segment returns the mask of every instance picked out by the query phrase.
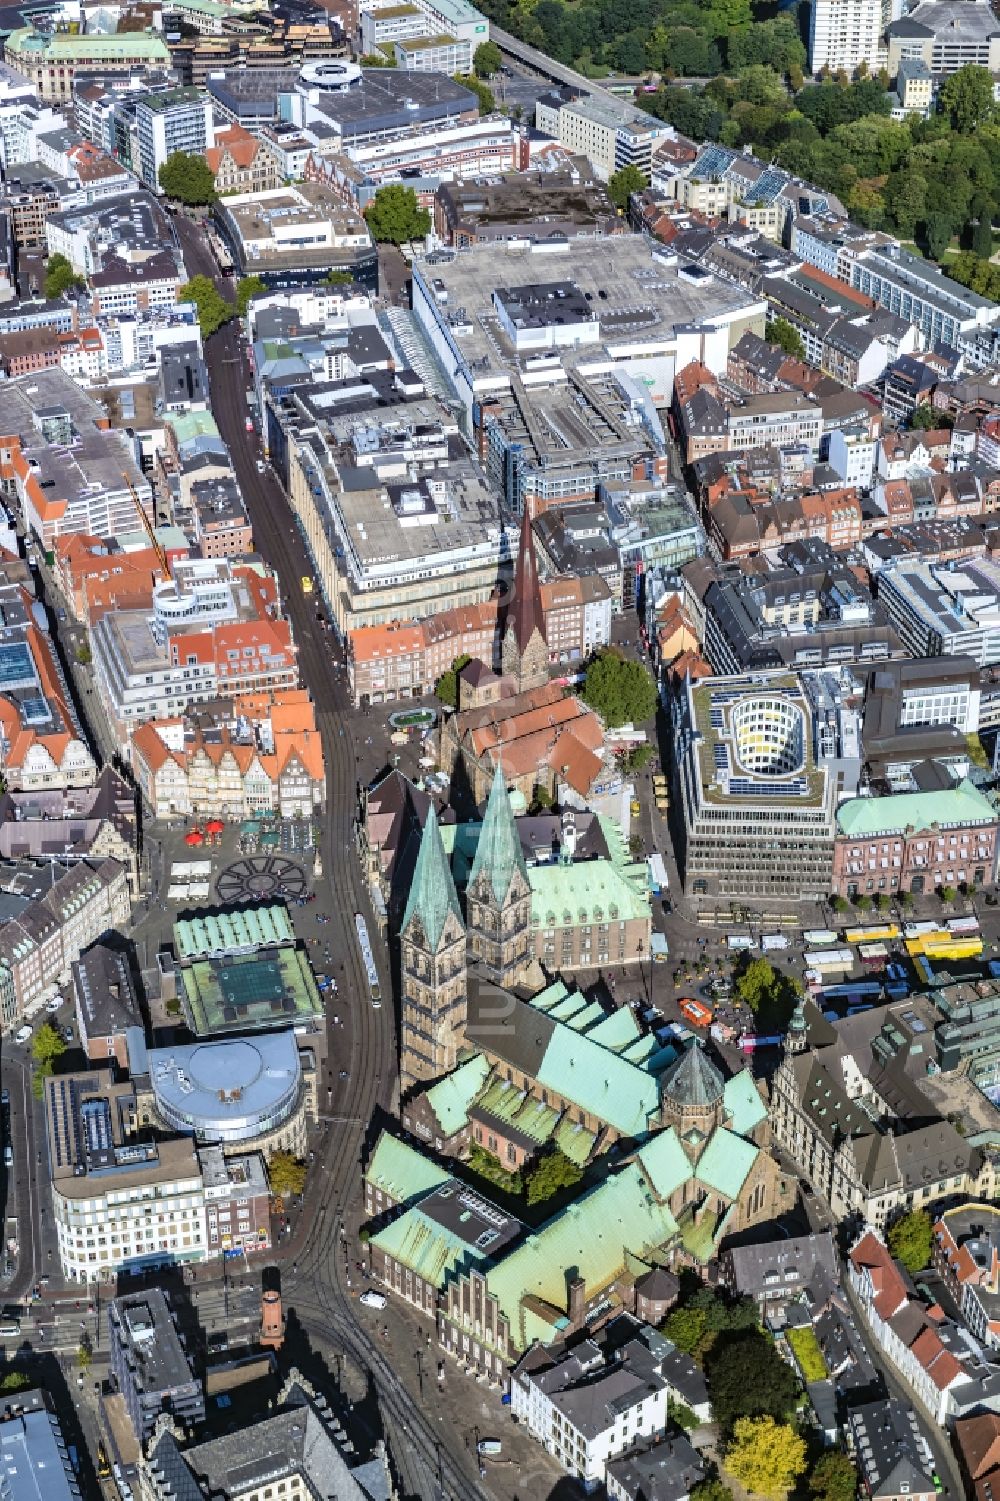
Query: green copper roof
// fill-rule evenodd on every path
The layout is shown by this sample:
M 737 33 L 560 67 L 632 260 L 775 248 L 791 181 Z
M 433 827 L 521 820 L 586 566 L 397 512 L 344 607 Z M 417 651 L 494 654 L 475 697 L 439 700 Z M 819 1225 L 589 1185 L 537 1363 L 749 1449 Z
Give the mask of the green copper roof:
M 675 1130 L 671 1127 L 652 1138 L 640 1151 L 637 1156 L 647 1174 L 655 1192 L 660 1198 L 667 1199 L 685 1182 L 692 1177 L 692 1167 Z
M 624 1137 L 638 1137 L 647 1133 L 659 1108 L 659 1092 L 657 1080 L 643 1069 L 626 1061 L 585 1034 L 578 1034 L 568 1026 L 557 1026 L 553 1033 L 538 1068 L 537 1078 L 540 1087 L 551 1091 L 610 1124 Z
M 697 1163 L 694 1175 L 707 1187 L 712 1188 L 727 1198 L 736 1200 L 760 1150 L 752 1143 L 724 1128 L 718 1128 L 712 1135 Z
M 190 411 L 167 416 L 165 420 L 173 429 L 176 442 L 180 446 L 198 437 L 206 436 L 219 437 L 219 430 L 213 417 L 208 411 Z
M 527 870 L 502 770 L 499 763 L 495 771 L 469 879 L 470 885 L 483 873 L 488 875 L 497 905 L 502 905 L 508 895 L 514 875 L 518 871 L 527 883 Z
M 417 1205 L 407 1211 L 372 1238 L 371 1244 L 379 1248 L 439 1290 L 454 1276 L 488 1259 L 475 1245 L 469 1244 L 424 1213 Z
M 768 1114 L 749 1070 L 744 1069 L 726 1082 L 723 1094 L 726 1112 L 731 1117 L 730 1129 L 742 1136 L 747 1136 Z
M 417 861 L 412 880 L 402 930 L 406 931 L 414 917 L 419 918 L 427 937 L 427 943 L 432 952 L 438 947 L 448 914 L 453 913 L 462 923 L 462 914 L 449 863 L 443 845 L 435 808 L 431 803 L 422 833 Z
M 695 1038 L 663 1079 L 663 1094 L 680 1106 L 707 1107 L 714 1105 L 722 1098 L 724 1091 L 724 1079 L 720 1071 L 705 1054 L 699 1039 Z
M 450 1175 L 416 1149 L 383 1130 L 365 1174 L 365 1179 L 400 1203 L 411 1204 L 448 1180 Z
M 633 1162 L 570 1205 L 487 1273 L 488 1287 L 509 1319 L 513 1344 L 523 1350 L 534 1332 L 530 1310 L 521 1310 L 522 1299 L 531 1295 L 565 1314 L 570 1274 L 584 1278 L 588 1299 L 610 1285 L 626 1266 L 629 1253 L 648 1255 L 674 1238 L 678 1227 L 667 1205 L 653 1196 L 641 1167 Z
M 554 1139 L 556 1146 L 571 1160 L 581 1167 L 587 1162 L 596 1143 L 596 1135 L 582 1127 L 578 1122 L 574 1122 L 567 1116 L 561 1120 L 555 1132 Z
M 839 832 L 851 839 L 901 832 L 908 828 L 923 830 L 935 825 L 943 828 L 973 824 L 991 823 L 997 820 L 997 809 L 967 778 L 955 787 L 939 791 L 895 794 L 883 797 L 855 798 L 842 803 L 836 814 Z
M 484 1085 L 489 1074 L 489 1063 L 483 1054 L 476 1054 L 432 1087 L 428 1092 L 427 1097 L 444 1133 L 450 1136 L 467 1124 L 469 1106 Z
M 551 1138 L 559 1119 L 559 1112 L 522 1090 L 516 1088 L 503 1079 L 495 1079 L 474 1102 L 475 1107 L 501 1122 L 513 1127 L 540 1146 Z

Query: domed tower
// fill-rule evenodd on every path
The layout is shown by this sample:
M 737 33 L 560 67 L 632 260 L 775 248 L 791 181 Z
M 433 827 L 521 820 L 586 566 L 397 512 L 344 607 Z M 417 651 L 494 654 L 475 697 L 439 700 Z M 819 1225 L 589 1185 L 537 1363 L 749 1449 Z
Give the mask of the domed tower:
M 466 910 L 471 956 L 496 984 L 507 987 L 517 984 L 531 963 L 531 894 L 527 870 L 501 766 L 497 765 L 466 890 Z
M 808 1045 L 808 1028 L 805 1015 L 803 999 L 799 997 L 789 1022 L 788 1030 L 785 1042 L 785 1053 L 794 1055 L 804 1052 Z
M 664 1076 L 661 1085 L 661 1115 L 664 1126 L 674 1126 L 690 1159 L 696 1161 L 709 1135 L 723 1121 L 725 1081 L 721 1072 L 705 1053 L 700 1039 L 695 1038 Z

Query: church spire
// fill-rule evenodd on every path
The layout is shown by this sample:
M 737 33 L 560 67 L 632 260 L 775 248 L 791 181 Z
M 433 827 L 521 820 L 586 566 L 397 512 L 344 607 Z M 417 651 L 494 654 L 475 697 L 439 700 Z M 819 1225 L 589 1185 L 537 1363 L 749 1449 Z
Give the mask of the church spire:
M 544 613 L 529 510 L 526 505 L 523 514 L 516 564 L 505 622 L 501 651 L 501 664 L 504 675 L 513 678 L 519 691 L 545 683 L 548 675 L 548 652 Z
M 450 867 L 443 843 L 433 802 L 429 808 L 421 837 L 418 855 L 410 888 L 402 929 L 405 933 L 415 916 L 422 924 L 429 950 L 433 953 L 438 948 L 449 911 L 462 923 L 462 912 Z
M 507 619 L 507 632 L 512 631 L 522 655 L 527 648 L 535 631 L 545 640 L 545 625 L 529 509 L 526 503 L 523 512 L 517 559 L 512 588 L 513 596 Z
M 501 907 L 507 899 L 515 873 L 521 873 L 525 888 L 528 884 L 527 871 L 501 764 L 498 760 L 469 878 L 469 887 L 475 887 L 484 876 L 488 881 L 496 904 Z

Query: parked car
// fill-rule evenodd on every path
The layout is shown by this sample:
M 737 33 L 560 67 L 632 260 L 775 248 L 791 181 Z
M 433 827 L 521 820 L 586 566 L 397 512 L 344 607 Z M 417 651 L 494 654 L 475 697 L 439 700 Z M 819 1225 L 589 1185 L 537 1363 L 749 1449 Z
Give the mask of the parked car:
M 30 1039 L 32 1032 L 30 1025 L 25 1024 L 16 1032 L 14 1041 L 18 1044 L 24 1044 Z
M 361 1304 L 367 1307 L 380 1310 L 387 1306 L 387 1299 L 385 1295 L 375 1290 L 367 1290 L 360 1295 L 359 1300 Z

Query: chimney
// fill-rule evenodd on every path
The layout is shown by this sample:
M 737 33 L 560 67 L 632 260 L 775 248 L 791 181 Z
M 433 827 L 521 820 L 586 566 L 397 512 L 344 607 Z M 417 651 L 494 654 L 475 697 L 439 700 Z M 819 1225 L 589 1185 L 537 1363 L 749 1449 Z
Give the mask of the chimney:
M 579 1276 L 575 1276 L 570 1280 L 568 1288 L 568 1314 L 571 1327 L 576 1328 L 582 1326 L 584 1320 L 586 1287 L 585 1280 Z

